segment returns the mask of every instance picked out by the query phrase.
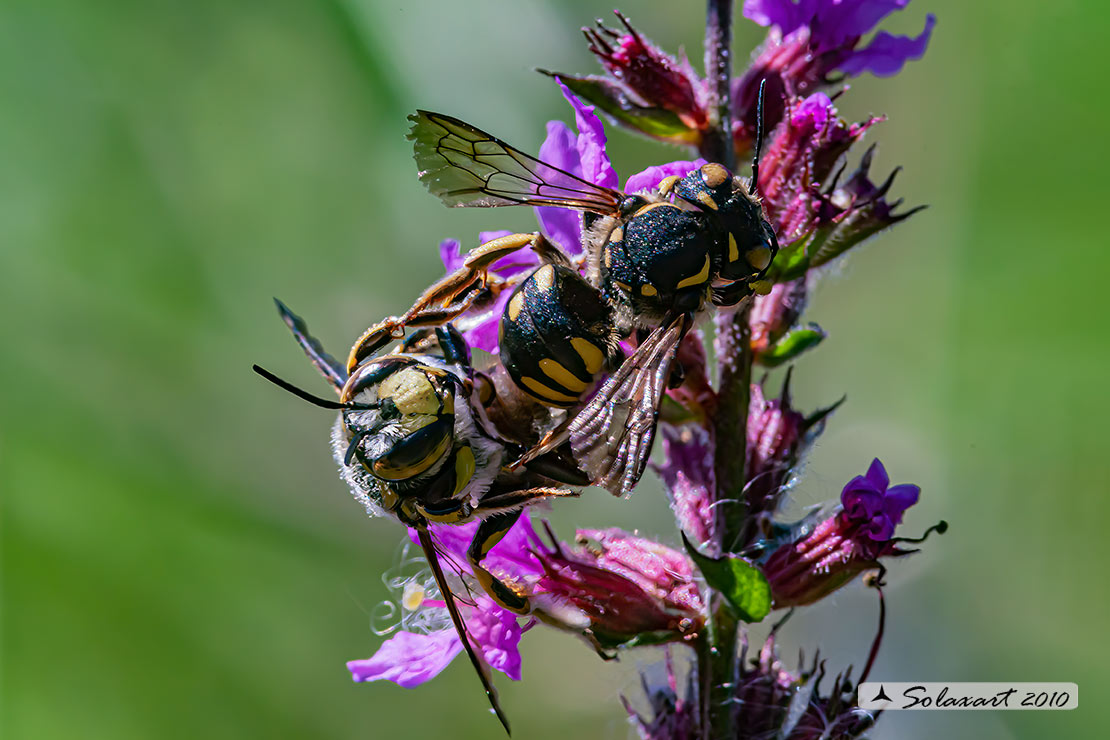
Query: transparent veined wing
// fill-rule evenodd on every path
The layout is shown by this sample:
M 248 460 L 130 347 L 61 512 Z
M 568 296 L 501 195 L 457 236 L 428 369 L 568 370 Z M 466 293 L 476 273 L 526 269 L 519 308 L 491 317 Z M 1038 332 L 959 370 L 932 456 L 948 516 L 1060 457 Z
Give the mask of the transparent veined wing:
M 493 207 L 514 205 L 551 206 L 611 215 L 617 214 L 623 194 L 618 191 L 592 184 L 568 172 L 530 156 L 477 128 L 451 116 L 421 110 L 408 117 L 414 123 L 408 137 L 414 144 L 414 155 L 419 168 L 419 176 L 430 192 L 452 207 Z

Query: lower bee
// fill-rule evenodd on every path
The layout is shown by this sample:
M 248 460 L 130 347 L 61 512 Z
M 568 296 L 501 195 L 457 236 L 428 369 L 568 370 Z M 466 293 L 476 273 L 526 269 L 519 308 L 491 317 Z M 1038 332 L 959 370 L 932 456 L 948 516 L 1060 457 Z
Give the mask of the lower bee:
M 532 247 L 544 263 L 519 284 L 501 319 L 501 361 L 521 390 L 543 404 L 558 408 L 577 408 L 603 369 L 615 368 L 595 395 L 516 463 L 526 462 L 570 440 L 576 458 L 594 482 L 619 495 L 629 494 L 644 471 L 650 455 L 660 403 L 669 381 L 678 346 L 699 315 L 712 306 L 734 306 L 772 287 L 765 277 L 779 246 L 754 191 L 721 164 L 708 163 L 682 177 L 667 177 L 654 192 L 629 194 L 593 184 L 528 155 L 468 123 L 442 114 L 420 111 L 410 117 L 420 177 L 432 193 L 452 207 L 547 206 L 585 211 L 585 273 L 539 234 L 517 234 L 490 241 L 471 251 L 462 268 L 430 287 L 405 315 L 385 320 L 367 331 L 352 349 L 348 363 L 351 368 L 393 339 L 404 326 L 429 326 L 463 314 L 490 284 L 489 267 L 516 249 Z M 643 337 L 633 354 L 624 360 L 617 349 L 619 341 L 639 332 Z M 751 183 L 757 182 L 759 131 Z
M 466 557 L 479 585 L 499 606 L 524 615 L 529 611 L 528 600 L 482 566 L 483 557 L 515 523 L 525 505 L 545 499 L 578 495 L 576 488 L 589 484 L 583 473 L 554 454 L 536 460 L 534 465 L 516 472 L 505 469 L 504 462 L 524 449 L 503 440 L 485 416 L 484 405 L 492 402 L 496 389 L 487 377 L 474 371 L 462 336 L 450 325 L 413 333 L 392 353 L 367 359 L 350 373 L 324 350 L 301 319 L 278 301 L 278 310 L 305 353 L 338 394 L 338 402 L 314 396 L 255 365 L 254 370 L 268 380 L 318 407 L 340 411 L 331 436 L 333 455 L 354 495 L 372 515 L 390 514 L 415 531 L 467 655 L 478 674 L 494 711 L 508 732 L 509 726 L 485 666 L 475 652 L 440 564 L 437 545 L 429 530 L 429 524 L 457 524 L 481 520 Z

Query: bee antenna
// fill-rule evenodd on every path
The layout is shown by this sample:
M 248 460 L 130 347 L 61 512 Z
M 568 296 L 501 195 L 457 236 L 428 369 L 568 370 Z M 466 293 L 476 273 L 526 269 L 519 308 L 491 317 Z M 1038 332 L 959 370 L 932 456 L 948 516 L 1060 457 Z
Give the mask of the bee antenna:
M 761 154 L 764 132 L 764 95 L 766 82 L 766 78 L 761 80 L 758 91 L 756 114 L 756 131 L 754 145 L 754 155 L 751 169 L 752 175 L 750 190 L 753 196 L 758 192 L 758 184 L 759 162 Z
M 331 410 L 366 410 L 378 408 L 379 404 L 366 404 L 344 403 L 325 399 L 314 395 L 280 378 L 256 364 L 251 367 L 259 375 L 286 391 L 318 407 Z

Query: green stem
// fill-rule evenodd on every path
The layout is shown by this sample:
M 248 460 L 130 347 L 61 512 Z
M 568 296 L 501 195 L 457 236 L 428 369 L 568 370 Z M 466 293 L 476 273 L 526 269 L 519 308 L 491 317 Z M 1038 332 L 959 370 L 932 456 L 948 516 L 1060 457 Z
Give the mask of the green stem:
M 747 307 L 716 317 L 715 353 L 720 371 L 718 402 L 714 417 L 715 459 L 714 523 L 710 555 L 728 554 L 738 540 L 743 517 L 738 505 L 743 488 L 751 369 L 750 335 Z M 709 588 L 707 596 L 707 628 L 697 647 L 699 700 L 704 740 L 732 740 L 737 734 L 734 699 L 739 670 L 737 650 L 739 623 L 729 610 L 722 595 Z M 700 155 L 710 161 L 735 167 L 731 120 L 731 36 L 733 0 L 708 0 L 705 45 L 705 66 L 708 83 L 710 124 L 699 146 Z

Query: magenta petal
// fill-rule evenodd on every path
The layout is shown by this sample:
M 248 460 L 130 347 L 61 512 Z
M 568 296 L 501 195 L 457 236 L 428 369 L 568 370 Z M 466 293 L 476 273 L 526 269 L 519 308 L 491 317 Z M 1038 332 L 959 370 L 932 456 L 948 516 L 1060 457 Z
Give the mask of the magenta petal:
M 521 680 L 521 658 L 519 650 L 519 643 L 522 633 L 516 615 L 495 605 L 489 599 L 480 599 L 478 609 L 472 611 L 466 618 L 467 629 L 474 641 L 478 644 L 487 663 L 493 668 L 502 672 L 512 680 Z
M 854 52 L 838 65 L 838 69 L 848 75 L 858 75 L 866 71 L 878 76 L 891 76 L 897 74 L 902 68 L 906 61 L 919 59 L 925 54 L 936 20 L 935 16 L 931 14 L 927 16 L 923 32 L 916 37 L 896 36 L 884 31 L 877 33 L 867 47 Z
M 867 480 L 877 488 L 881 492 L 885 492 L 889 485 L 889 477 L 883 465 L 879 459 L 875 458 L 871 464 L 866 474 Z
M 912 484 L 901 484 L 889 488 L 884 498 L 884 511 L 896 525 L 901 523 L 904 512 L 910 507 L 917 503 L 920 495 L 920 487 Z
M 671 176 L 683 176 L 705 164 L 706 160 L 700 158 L 693 161 L 677 161 L 650 167 L 629 177 L 623 190 L 628 193 L 635 193 L 655 189 L 662 180 Z
M 463 266 L 464 256 L 461 250 L 461 245 L 459 241 L 454 239 L 446 239 L 441 242 L 439 246 L 441 260 L 443 263 L 447 274 L 451 273 Z
M 550 121 L 547 125 L 547 135 L 540 149 L 539 158 L 543 161 L 577 176 L 582 176 L 582 167 L 577 145 L 577 135 L 565 124 L 559 121 Z M 534 210 L 544 232 L 549 238 L 565 250 L 572 254 L 581 253 L 581 240 L 582 222 L 580 213 L 567 209 L 550 207 L 539 207 Z
M 462 649 L 462 645 L 453 629 L 427 634 L 400 632 L 382 644 L 374 656 L 368 659 L 350 661 L 346 664 L 355 682 L 387 680 L 405 688 L 415 687 L 433 678 L 441 672 Z
M 887 515 L 879 515 L 872 519 L 866 528 L 866 533 L 869 539 L 878 542 L 886 542 L 894 535 L 895 525 Z
M 744 0 L 742 15 L 757 24 L 763 26 L 777 26 L 785 36 L 812 18 L 816 12 L 817 0 L 801 0 L 797 4 L 788 0 Z
M 831 100 L 826 94 L 819 92 L 811 95 L 793 110 L 791 114 L 791 125 L 805 131 L 818 132 L 823 131 L 829 121 L 830 117 L 835 117 L 836 111 Z
M 603 187 L 616 188 L 618 184 L 618 178 L 612 167 L 605 149 L 607 141 L 601 121 L 594 113 L 594 107 L 582 103 L 559 78 L 555 79 L 563 91 L 564 95 L 575 111 L 578 136 L 576 144 L 581 163 L 583 179 Z
M 868 481 L 861 476 L 856 476 L 845 488 L 841 495 L 841 502 L 847 515 L 854 520 L 867 520 L 883 511 L 882 493 L 874 489 Z

